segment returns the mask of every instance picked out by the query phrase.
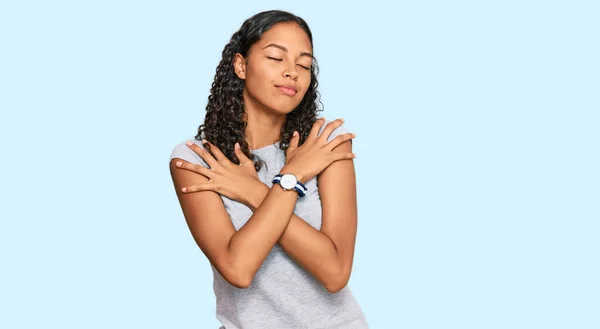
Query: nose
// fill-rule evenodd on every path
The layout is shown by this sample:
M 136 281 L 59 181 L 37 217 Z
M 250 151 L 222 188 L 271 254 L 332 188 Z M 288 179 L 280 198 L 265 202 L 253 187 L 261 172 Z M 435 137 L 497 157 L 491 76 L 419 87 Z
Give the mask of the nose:
M 284 77 L 289 77 L 293 79 L 293 80 L 297 80 L 298 76 L 298 72 L 295 70 L 286 70 L 284 73 Z

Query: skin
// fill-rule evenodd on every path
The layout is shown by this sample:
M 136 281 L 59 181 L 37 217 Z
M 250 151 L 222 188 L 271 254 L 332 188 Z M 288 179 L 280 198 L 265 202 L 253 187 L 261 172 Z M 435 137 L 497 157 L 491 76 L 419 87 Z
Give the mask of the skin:
M 179 159 L 173 159 L 170 164 L 173 181 L 187 222 L 197 243 L 210 261 L 231 284 L 240 288 L 248 287 L 257 271 L 275 243 L 279 243 L 288 255 L 321 283 L 328 292 L 334 293 L 346 286 L 351 274 L 357 227 L 356 184 L 351 140 L 355 134 L 341 134 L 328 143 L 326 139 L 334 129 L 340 126 L 344 120 L 336 120 L 327 125 L 319 137 L 318 132 L 326 120 L 322 119 L 316 122 L 304 144 L 298 148 L 298 136 L 294 136 L 286 153 L 286 164 L 280 173 L 293 173 L 300 181 L 305 182 L 316 175 L 322 204 L 322 226 L 319 231 L 292 212 L 298 197 L 295 191 L 285 191 L 277 184 L 271 189 L 259 180 L 252 162 L 236 147 L 236 154 L 242 163 L 238 166 L 232 163 L 212 144 L 214 158 L 202 148 L 192 143 L 189 147 L 210 165 L 211 169 Z M 285 115 L 294 109 L 302 99 L 310 83 L 310 72 L 301 67 L 310 65 L 310 57 L 301 54 L 311 52 L 310 42 L 303 30 L 294 23 L 279 23 L 266 32 L 260 40 L 252 46 L 246 59 L 237 55 L 233 66 L 239 78 L 245 80 L 244 98 L 248 119 L 246 137 L 252 149 L 273 144 L 273 140 L 278 140 L 281 126 L 285 123 Z M 224 195 L 248 206 L 254 213 L 246 224 L 236 232 L 224 208 L 220 195 Z M 292 84 L 298 89 L 294 96 L 283 95 L 274 85 Z M 270 44 L 281 45 L 288 50 L 283 50 Z M 267 57 L 283 59 L 278 61 Z
M 245 80 L 245 87 L 243 94 L 245 109 L 248 116 L 248 123 L 245 134 L 251 150 L 272 144 L 280 139 L 279 135 L 281 126 L 285 123 L 286 114 L 296 108 L 302 100 L 309 86 L 311 77 L 309 69 L 312 63 L 312 49 L 309 38 L 303 30 L 295 23 L 279 23 L 263 34 L 262 38 L 251 46 L 247 58 L 236 53 L 233 65 L 238 78 Z M 297 92 L 293 97 L 286 96 L 282 97 L 281 91 L 273 86 L 291 84 L 296 87 Z

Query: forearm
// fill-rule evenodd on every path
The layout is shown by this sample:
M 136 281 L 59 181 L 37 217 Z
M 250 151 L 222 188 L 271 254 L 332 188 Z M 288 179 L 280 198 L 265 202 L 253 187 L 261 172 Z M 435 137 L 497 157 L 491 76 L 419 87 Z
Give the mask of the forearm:
M 331 239 L 325 234 L 316 229 L 294 213 L 287 227 L 278 242 L 285 251 L 292 259 L 316 278 L 325 287 L 330 290 L 337 286 L 342 278 L 342 273 L 337 251 L 335 246 Z
M 285 191 L 279 186 L 275 186 L 271 189 L 265 186 L 267 190 L 263 190 L 264 194 L 264 200 L 248 220 L 245 225 L 236 232 L 231 238 L 229 242 L 228 249 L 233 268 L 244 276 L 247 281 L 251 281 L 265 259 L 284 231 L 288 224 L 294 209 L 297 199 L 297 195 L 295 192 Z
M 289 223 L 280 237 L 277 241 L 289 256 L 312 275 L 327 288 L 337 286 L 338 282 L 341 278 L 341 267 L 335 246 L 331 239 L 325 234 L 318 230 L 296 215 L 292 213 Z M 262 186 L 255 191 L 250 207 L 253 211 L 257 208 L 262 209 L 262 203 L 269 190 L 268 185 L 262 184 Z

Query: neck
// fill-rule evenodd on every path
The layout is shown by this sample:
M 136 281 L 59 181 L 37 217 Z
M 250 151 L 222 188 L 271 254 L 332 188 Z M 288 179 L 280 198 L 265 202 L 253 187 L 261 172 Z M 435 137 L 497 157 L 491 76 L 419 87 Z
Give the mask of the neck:
M 280 140 L 281 129 L 285 122 L 286 118 L 285 114 L 279 114 L 269 110 L 250 97 L 249 96 L 244 88 L 243 94 L 245 110 L 247 118 L 247 123 L 245 135 L 250 150 L 256 149 L 271 145 Z

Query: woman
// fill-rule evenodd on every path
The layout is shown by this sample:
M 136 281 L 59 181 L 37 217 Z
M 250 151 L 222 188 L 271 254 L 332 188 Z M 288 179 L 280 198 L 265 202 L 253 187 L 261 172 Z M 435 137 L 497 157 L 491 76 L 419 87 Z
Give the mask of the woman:
M 351 139 L 355 137 L 341 126 L 343 120 L 326 121 L 322 118 L 317 120 L 317 82 L 314 62 L 311 31 L 303 19 L 285 11 L 266 11 L 255 15 L 244 22 L 225 47 L 210 93 L 205 119 L 193 141 L 177 144 L 171 155 L 170 169 L 177 195 L 190 230 L 197 244 L 209 260 L 213 269 L 217 318 L 226 329 L 279 328 L 368 328 L 364 314 L 347 286 L 352 266 L 357 224 L 356 188 Z

